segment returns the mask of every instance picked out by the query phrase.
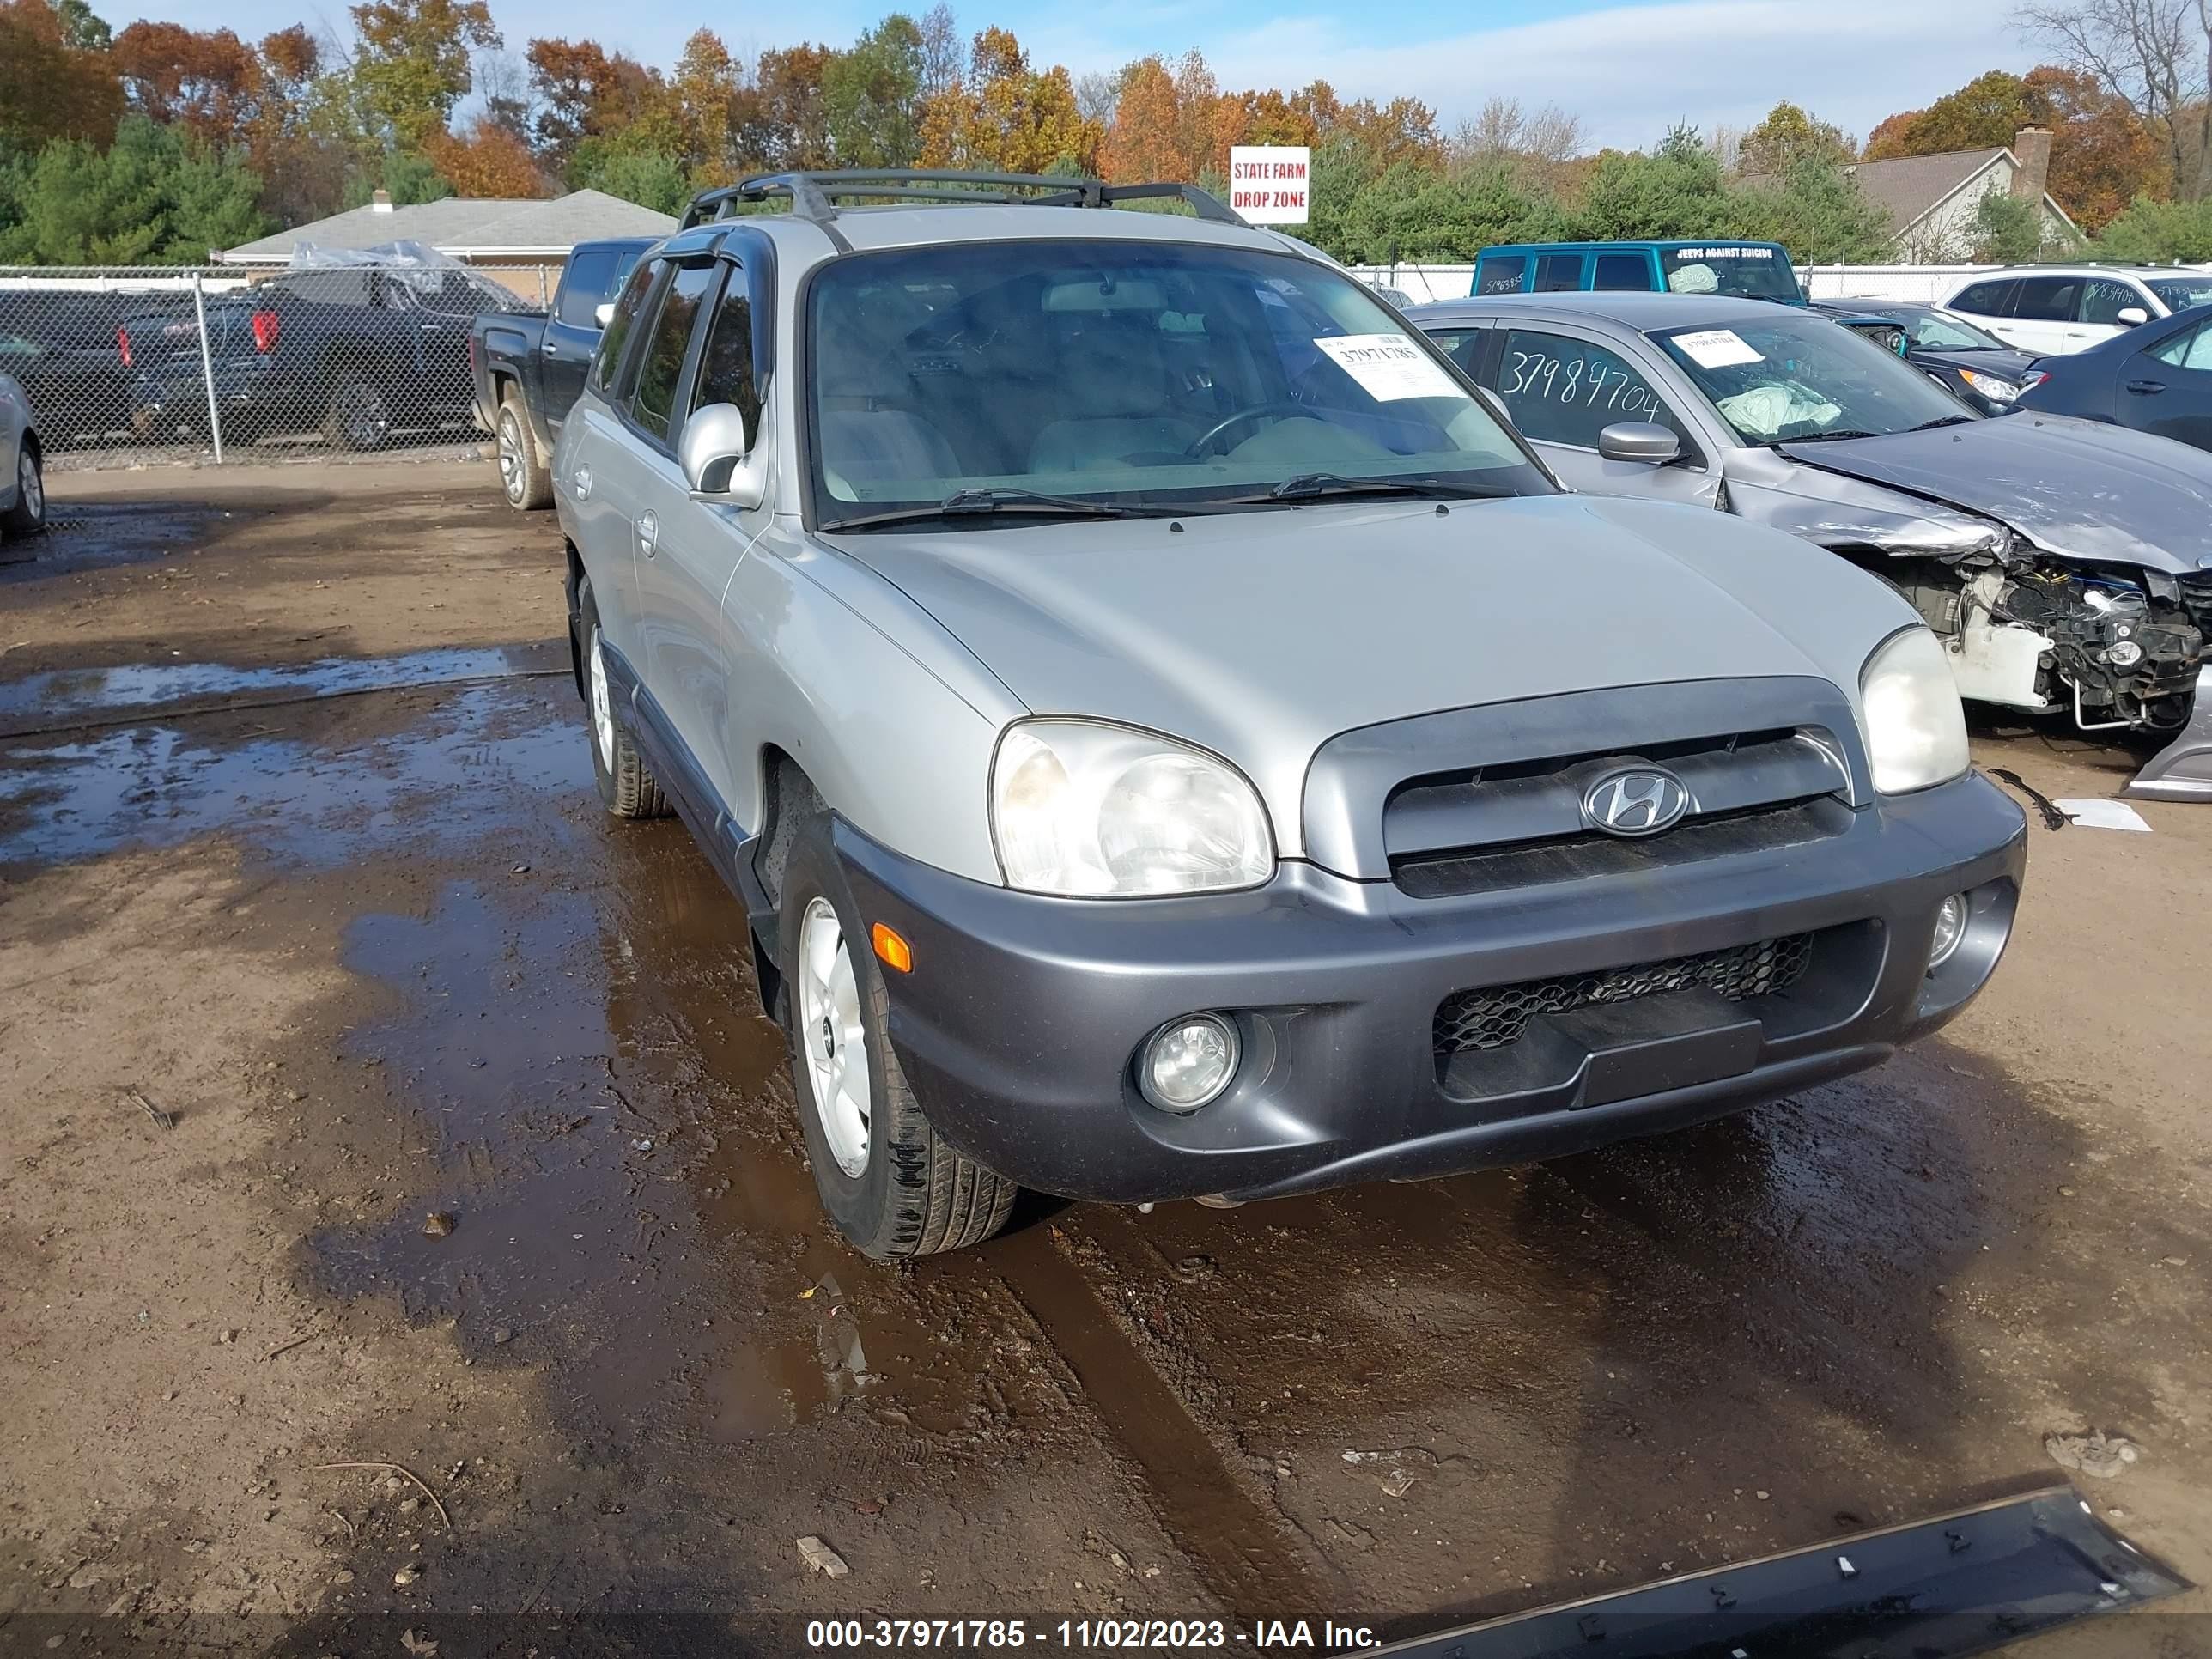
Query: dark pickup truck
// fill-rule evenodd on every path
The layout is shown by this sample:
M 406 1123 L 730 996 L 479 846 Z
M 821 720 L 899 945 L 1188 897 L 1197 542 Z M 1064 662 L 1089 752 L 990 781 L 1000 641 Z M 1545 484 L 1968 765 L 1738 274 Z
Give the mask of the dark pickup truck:
M 641 253 L 654 245 L 651 238 L 633 238 L 579 243 L 564 266 L 549 315 L 486 317 L 475 325 L 468 344 L 478 420 L 495 433 L 502 491 L 511 506 L 522 510 L 544 509 L 553 501 L 549 464 L 562 419 L 580 393 L 601 334 L 600 308 L 611 300 Z
M 206 301 L 208 358 L 226 440 L 250 442 L 274 434 L 319 433 L 333 445 L 358 451 L 381 447 L 397 432 L 428 430 L 469 422 L 474 412 L 468 361 L 469 325 L 480 315 L 520 310 L 523 299 L 480 273 L 462 267 L 349 264 L 301 268 Z M 118 332 L 118 349 L 134 380 L 134 424 L 144 437 L 206 427 L 209 394 L 197 322 L 174 314 L 132 319 Z

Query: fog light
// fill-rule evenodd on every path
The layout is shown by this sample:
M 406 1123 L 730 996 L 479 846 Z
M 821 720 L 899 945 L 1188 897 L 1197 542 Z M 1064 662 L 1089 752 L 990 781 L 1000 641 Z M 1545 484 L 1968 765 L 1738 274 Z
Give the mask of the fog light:
M 1138 1075 L 1140 1090 L 1149 1103 L 1162 1109 L 1180 1114 L 1195 1111 L 1218 1097 L 1233 1079 L 1239 1056 L 1239 1043 L 1234 1026 L 1218 1015 L 1200 1014 L 1168 1023 L 1150 1036 L 1139 1055 Z
M 2144 654 L 2142 647 L 2135 641 L 2123 638 L 2110 646 L 2106 652 L 2106 659 L 2109 664 L 2116 667 L 2125 668 L 2131 667 L 2141 662 Z
M 1942 966 L 1956 951 L 1964 936 L 1968 915 L 1967 900 L 1964 894 L 1954 894 L 1943 900 L 1938 910 L 1929 963 L 1929 971 L 1932 973 Z

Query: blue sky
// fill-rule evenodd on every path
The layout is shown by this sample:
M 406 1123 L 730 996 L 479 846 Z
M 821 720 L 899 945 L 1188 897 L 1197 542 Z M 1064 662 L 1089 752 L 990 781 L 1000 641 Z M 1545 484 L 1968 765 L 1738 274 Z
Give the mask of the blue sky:
M 1077 72 L 1109 69 L 1144 52 L 1203 48 L 1224 87 L 1297 86 L 1320 76 L 1346 95 L 1413 94 L 1437 107 L 1447 128 L 1494 94 L 1516 97 L 1528 107 L 1555 101 L 1582 117 L 1592 143 L 1646 146 L 1680 118 L 1701 126 L 1747 125 L 1784 96 L 1860 136 L 1888 112 L 1923 104 L 1990 67 L 2027 68 L 2034 59 L 2008 21 L 2012 0 L 1398 0 L 1398 3 L 1322 4 L 1309 0 L 1132 0 L 1117 6 L 1071 6 L 1048 0 L 953 0 L 964 30 L 996 23 L 1012 28 L 1038 62 L 1064 62 Z M 512 47 L 535 35 L 586 35 L 664 65 L 703 21 L 742 53 L 805 38 L 842 46 L 891 5 L 889 0 L 823 0 L 797 14 L 742 10 L 728 20 L 666 0 L 492 1 Z M 117 27 L 142 15 L 254 35 L 302 19 L 343 39 L 348 24 L 343 0 L 143 0 L 104 5 L 94 4 Z

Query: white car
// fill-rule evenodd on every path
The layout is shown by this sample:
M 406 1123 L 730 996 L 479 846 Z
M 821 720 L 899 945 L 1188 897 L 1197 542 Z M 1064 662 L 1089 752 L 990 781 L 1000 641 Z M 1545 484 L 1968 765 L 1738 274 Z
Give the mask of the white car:
M 2039 356 L 2076 353 L 2137 325 L 2212 300 L 2212 270 L 2189 268 L 2081 265 L 2019 267 L 1966 278 L 1937 302 L 1942 309 L 1960 314 L 2015 348 Z
M 29 400 L 20 384 L 9 376 L 0 374 L 0 537 L 11 539 L 34 534 L 45 526 L 46 495 L 43 482 L 41 449 L 35 432 Z

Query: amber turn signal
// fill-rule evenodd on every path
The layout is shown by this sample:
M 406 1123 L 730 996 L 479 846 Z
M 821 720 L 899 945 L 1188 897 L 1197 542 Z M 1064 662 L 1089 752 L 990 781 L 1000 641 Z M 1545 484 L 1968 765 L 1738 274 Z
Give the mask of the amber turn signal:
M 911 948 L 902 936 L 885 924 L 878 921 L 872 928 L 872 941 L 875 953 L 884 963 L 899 973 L 911 972 L 913 963 Z

